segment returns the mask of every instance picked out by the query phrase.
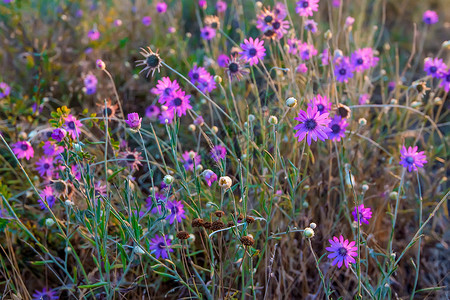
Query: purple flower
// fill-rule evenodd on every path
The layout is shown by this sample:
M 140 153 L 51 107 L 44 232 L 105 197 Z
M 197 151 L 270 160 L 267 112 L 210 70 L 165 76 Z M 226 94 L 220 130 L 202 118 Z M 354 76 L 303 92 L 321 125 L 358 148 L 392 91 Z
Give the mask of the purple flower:
M 264 41 L 260 41 L 257 37 L 255 40 L 251 37 L 249 39 L 245 39 L 244 41 L 245 42 L 240 44 L 241 49 L 242 47 L 242 52 L 238 53 L 244 58 L 244 60 L 250 64 L 250 66 L 256 64 L 265 57 L 266 53 L 266 49 L 264 47 Z
M 89 87 L 85 87 L 85 91 L 86 95 L 92 95 L 96 93 L 96 86 L 87 86 Z
M 213 28 L 209 26 L 206 26 L 201 29 L 201 37 L 205 40 L 210 40 L 214 38 L 216 34 L 216 29 Z
M 115 25 L 113 26 L 120 27 L 122 24 L 122 20 L 120 19 L 116 19 L 117 20 L 114 20 L 113 24 Z
M 236 78 L 239 80 L 249 73 L 249 70 L 245 68 L 244 63 L 244 62 L 241 58 L 236 55 L 228 58 L 226 67 L 227 69 L 226 71 L 230 79 Z
M 423 17 L 423 22 L 430 25 L 437 23 L 439 20 L 438 14 L 434 11 L 430 10 L 428 10 L 424 12 Z
M 264 8 L 257 17 L 257 25 L 256 27 L 263 32 L 269 29 L 273 30 L 272 27 L 272 25 L 273 21 L 278 17 L 272 11 L 265 8 Z M 279 19 L 284 19 L 282 18 L 281 18 Z
M 447 92 L 449 92 L 450 90 L 450 69 L 441 75 L 442 80 L 440 84 L 440 88 L 441 87 Z
M 348 18 L 347 16 L 345 23 L 345 27 L 351 27 L 354 23 L 355 19 L 353 17 L 349 16 Z
M 225 1 L 219 0 L 218 0 L 216 4 L 216 9 L 218 13 L 221 13 L 226 11 L 227 7 L 227 3 Z
M 51 157 L 44 157 L 46 156 L 42 157 L 36 162 L 36 169 L 40 175 L 40 176 L 49 178 L 52 177 L 52 174 L 55 168 L 54 167 L 53 162 L 54 164 L 54 159 Z
M 44 154 L 48 156 L 56 156 L 60 154 L 64 151 L 64 148 L 53 143 L 49 141 L 46 141 L 43 146 Z
M 409 146 L 407 150 L 403 144 L 401 151 L 400 149 L 401 157 L 400 163 L 403 167 L 408 169 L 408 172 L 417 171 L 417 167 L 422 168 L 425 163 L 427 163 L 426 156 L 424 155 L 424 151 L 417 152 L 418 148 L 417 146 L 413 147 Z
M 161 125 L 162 124 L 166 124 L 166 120 L 169 125 L 173 120 L 175 115 L 173 110 L 172 110 L 167 109 L 162 111 L 158 118 Z
M 162 206 L 163 204 L 165 207 L 166 200 L 167 202 L 167 197 L 162 194 L 162 193 L 155 192 L 155 200 L 154 202 L 153 199 L 153 195 L 152 193 L 147 197 L 146 202 L 146 206 L 147 210 L 150 210 L 154 203 L 155 201 L 156 206 L 155 205 L 151 211 L 152 214 L 156 214 L 161 215 L 163 211 Z
M 299 51 L 300 46 L 302 45 L 301 41 L 295 38 L 290 38 L 292 39 L 288 39 L 287 42 L 289 49 L 288 47 L 288 52 L 294 55 L 297 55 Z
M 100 33 L 97 29 L 93 29 L 89 31 L 87 35 L 90 40 L 95 41 L 99 39 L 100 37 Z
M 12 145 L 14 154 L 20 159 L 23 158 L 27 158 L 25 159 L 30 160 L 34 155 L 34 151 L 31 145 L 28 141 L 20 141 L 13 144 Z
M 138 170 L 140 165 L 142 165 L 141 160 L 143 159 L 140 155 L 141 153 L 137 151 L 132 151 L 129 149 L 125 150 L 127 151 L 121 152 L 119 154 L 119 159 L 122 160 L 121 163 L 123 165 L 129 167 L 133 170 Z
M 155 254 L 156 258 L 159 259 L 160 257 L 164 259 L 168 259 L 169 258 L 168 253 L 170 252 L 174 252 L 174 251 L 171 247 L 170 249 L 171 244 L 171 240 L 163 236 L 155 235 L 155 236 L 150 242 L 150 247 L 151 253 Z
M 284 4 L 285 3 L 280 2 L 276 2 L 273 8 L 274 15 L 275 13 L 276 18 L 280 19 L 284 19 L 287 15 L 287 10 Z
M 289 23 L 287 20 L 283 20 L 276 18 L 275 18 L 271 24 L 271 26 L 265 29 L 267 30 L 271 30 L 275 33 L 275 37 L 279 39 L 280 39 L 286 34 L 287 34 L 289 27 Z
M 189 171 L 193 171 L 194 169 L 194 164 L 196 168 L 200 163 L 201 159 L 200 155 L 197 154 L 199 153 L 192 151 L 187 151 L 182 154 L 182 158 L 181 160 L 185 169 Z
M 301 141 L 307 136 L 308 145 L 311 145 L 311 139 L 317 142 L 317 138 L 323 141 L 328 139 L 328 134 L 332 130 L 328 128 L 328 124 L 332 121 L 329 118 L 329 113 L 320 114 L 316 107 L 308 107 L 306 112 L 301 109 L 298 115 L 298 117 L 294 119 L 301 122 L 301 123 L 294 127 L 294 130 L 298 130 L 295 134 L 296 137 L 298 137 L 298 141 Z
M 169 223 L 172 224 L 176 218 L 178 223 L 182 222 L 182 219 L 186 219 L 186 217 L 183 203 L 180 201 L 172 200 L 174 201 L 168 201 L 167 204 L 167 209 L 170 210 L 170 214 L 166 217 L 166 220 L 169 220 Z
M 316 33 L 318 29 L 317 27 L 317 23 L 313 20 L 311 19 L 309 19 L 305 21 L 305 26 L 304 24 L 305 29 L 312 32 L 312 33 Z
M 198 116 L 194 121 L 194 124 L 201 127 L 202 126 L 204 125 L 204 118 L 202 116 Z
M 95 78 L 97 77 L 91 74 L 90 74 L 86 76 L 84 80 L 84 85 L 87 87 L 96 86 L 98 82 L 97 78 Z
M 354 263 L 357 261 L 353 258 L 357 256 L 357 248 L 354 241 L 350 242 L 350 244 L 348 240 L 344 240 L 342 235 L 338 238 L 333 236 L 333 240 L 329 240 L 331 246 L 326 248 L 326 250 L 332 252 L 332 253 L 328 255 L 328 258 L 333 259 L 332 266 L 337 264 L 340 269 L 344 262 L 347 269 L 350 263 Z
M 154 105 L 151 105 L 147 107 L 145 113 L 146 117 L 152 120 L 156 119 L 160 112 L 160 108 L 158 106 Z
M 204 80 L 203 79 L 208 73 L 205 68 L 194 65 L 192 69 L 189 71 L 188 75 L 192 84 L 197 85 L 200 81 Z
M 156 87 L 151 89 L 152 93 L 160 96 L 159 100 L 157 100 L 161 103 L 165 103 L 168 97 L 169 98 L 173 97 L 174 94 L 180 87 L 177 81 L 175 80 L 172 82 L 169 77 L 163 77 L 162 80 L 158 80 Z
M 325 48 L 321 54 L 321 58 L 322 66 L 327 66 L 329 64 L 330 58 L 330 53 L 328 48 Z
M 199 0 L 198 3 L 198 5 L 201 7 L 199 8 L 206 9 L 207 7 L 207 1 L 205 0 Z
M 373 49 L 371 48 L 362 48 L 364 49 L 359 49 L 354 52 L 351 56 L 351 62 L 353 67 L 357 72 L 361 72 L 377 65 L 379 58 L 374 56 Z
M 396 82 L 394 81 L 392 81 L 388 83 L 388 91 L 390 92 L 394 91 L 396 87 Z
M 318 11 L 318 4 L 319 0 L 299 0 L 301 1 L 297 1 L 296 12 L 301 16 L 307 17 L 312 16 L 314 11 Z
M 55 128 L 57 129 L 54 129 L 51 135 L 52 139 L 53 139 L 58 142 L 61 142 L 65 137 L 67 133 L 68 132 L 64 129 L 60 128 Z
M 226 149 L 224 146 L 220 145 L 217 145 L 213 147 L 210 153 L 211 153 L 211 157 L 217 162 L 218 162 L 223 159 L 225 159 L 226 155 Z
M 66 117 L 64 125 L 65 130 L 71 135 L 73 139 L 77 139 L 79 136 L 79 135 L 81 132 L 80 128 L 83 126 L 81 122 L 74 117 L 73 115 L 69 114 L 68 117 Z
M 424 71 L 429 75 L 433 77 L 438 78 L 443 75 L 446 71 L 447 67 L 445 63 L 444 64 L 443 59 L 442 59 L 427 57 L 424 61 Z
M 126 122 L 129 126 L 131 129 L 135 130 L 139 130 L 141 126 L 142 118 L 140 118 L 138 113 L 131 113 L 127 115 L 127 119 Z
M 308 70 L 308 69 L 305 63 L 301 63 L 303 64 L 299 64 L 296 69 L 296 71 L 297 73 L 301 73 L 306 74 Z
M 47 289 L 45 286 L 42 291 L 36 290 L 35 289 L 32 300 L 44 300 L 42 299 L 51 300 L 58 300 L 59 298 L 56 291 L 52 289 Z
M 317 51 L 312 44 L 304 43 L 302 43 L 299 48 L 299 50 L 298 48 L 299 54 L 302 60 L 308 60 L 310 59 L 318 53 Z
M 8 96 L 9 96 L 11 89 L 9 85 L 4 82 L 0 82 L 0 99 L 4 98 Z
M 167 10 L 167 4 L 164 2 L 159 2 L 156 4 L 156 8 L 157 12 L 161 14 L 166 12 Z
M 151 17 L 149 16 L 144 16 L 142 19 L 142 24 L 145 26 L 150 26 L 152 21 Z
M 370 98 L 370 95 L 368 94 L 364 94 L 360 95 L 360 96 L 358 101 L 359 105 L 363 105 L 368 103 Z
M 363 222 L 365 224 L 369 224 L 369 221 L 367 220 L 371 219 L 372 215 L 372 213 L 371 208 L 366 208 L 365 209 L 364 204 L 361 204 L 358 209 L 356 206 L 352 212 L 355 222 L 358 222 L 358 214 L 359 212 L 359 216 L 360 226 Z
M 203 176 L 208 186 L 211 186 L 213 182 L 217 181 L 218 178 L 216 174 L 212 171 L 208 169 L 207 169 L 203 172 Z
M 81 173 L 78 168 L 78 166 L 74 164 L 74 165 L 71 166 L 71 172 L 73 176 L 74 176 L 76 180 L 81 180 Z
M 41 210 L 47 210 L 45 203 L 47 203 L 48 207 L 51 208 L 52 208 L 55 203 L 56 199 L 53 193 L 53 190 L 51 186 L 46 186 L 41 192 L 39 195 L 41 197 L 37 200 L 40 205 Z
M 220 54 L 217 59 L 217 62 L 220 67 L 225 68 L 227 66 L 228 56 L 224 54 Z
M 333 0 L 332 3 L 333 6 L 335 7 L 339 7 L 341 4 L 341 0 Z
M 331 131 L 328 135 L 328 137 L 332 140 L 339 141 L 342 139 L 341 138 L 345 137 L 345 131 L 349 124 L 347 123 L 346 119 L 341 118 L 341 116 L 336 115 L 329 124 L 328 126 L 331 130 Z
M 187 110 L 193 108 L 190 104 L 190 95 L 186 95 L 184 91 L 180 90 L 178 90 L 173 94 L 172 98 L 167 99 L 165 104 L 168 108 L 168 110 L 172 110 L 173 111 L 179 116 L 185 115 Z
M 340 82 L 348 82 L 348 79 L 353 77 L 353 68 L 349 61 L 348 57 L 337 57 L 334 61 L 334 73 L 336 77 L 336 80 Z
M 312 107 L 316 107 L 318 112 L 321 114 L 329 112 L 329 111 L 331 108 L 332 103 L 329 100 L 327 96 L 321 96 L 319 93 L 318 95 L 311 99 L 310 102 L 310 106 Z

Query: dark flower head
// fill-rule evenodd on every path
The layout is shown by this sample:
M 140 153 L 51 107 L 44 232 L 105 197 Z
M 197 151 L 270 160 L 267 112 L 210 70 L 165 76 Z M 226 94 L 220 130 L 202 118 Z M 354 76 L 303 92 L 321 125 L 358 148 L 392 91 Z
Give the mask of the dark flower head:
M 146 77 L 148 77 L 151 72 L 152 76 L 156 70 L 160 71 L 160 66 L 161 68 L 162 61 L 158 53 L 153 52 L 150 48 L 151 47 L 147 47 L 147 49 L 141 48 L 141 50 L 140 54 L 144 56 L 144 59 L 136 61 L 138 67 L 139 66 L 144 66 L 144 70 L 143 68 L 139 73 L 141 73 L 147 71 Z
M 245 68 L 242 60 L 237 56 L 233 56 L 228 58 L 227 64 L 226 69 L 227 67 L 227 73 L 230 78 L 231 79 L 236 78 L 239 80 L 249 73 L 248 69 Z

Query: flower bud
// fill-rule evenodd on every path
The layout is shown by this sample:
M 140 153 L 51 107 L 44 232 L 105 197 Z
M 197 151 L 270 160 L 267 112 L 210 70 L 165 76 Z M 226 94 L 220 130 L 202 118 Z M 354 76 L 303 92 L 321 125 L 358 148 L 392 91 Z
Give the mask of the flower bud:
M 96 61 L 96 65 L 97 69 L 101 70 L 105 70 L 106 69 L 106 65 L 105 64 L 101 59 L 97 59 Z
M 222 189 L 226 189 L 224 190 L 231 188 L 232 184 L 232 179 L 228 176 L 222 176 L 224 177 L 220 177 L 219 181 L 219 185 Z
M 294 108 L 297 104 L 297 99 L 296 99 L 293 97 L 289 97 L 286 101 L 286 106 L 288 106 L 290 108 Z
M 214 77 L 214 81 L 219 84 L 222 82 L 222 77 L 218 75 L 215 75 Z
M 47 218 L 45 221 L 46 226 L 49 227 L 53 226 L 55 223 L 55 221 L 51 218 Z
M 324 34 L 324 38 L 327 40 L 331 40 L 332 38 L 332 32 L 329 30 L 327 30 Z
M 278 119 L 277 117 L 272 115 L 273 116 L 270 116 L 268 120 L 269 124 L 276 125 L 278 124 Z
M 174 177 L 170 175 L 165 175 L 163 179 L 163 182 L 167 185 L 171 185 L 174 181 Z
M 312 228 L 308 227 L 304 229 L 303 234 L 306 238 L 312 238 L 314 235 L 314 230 Z

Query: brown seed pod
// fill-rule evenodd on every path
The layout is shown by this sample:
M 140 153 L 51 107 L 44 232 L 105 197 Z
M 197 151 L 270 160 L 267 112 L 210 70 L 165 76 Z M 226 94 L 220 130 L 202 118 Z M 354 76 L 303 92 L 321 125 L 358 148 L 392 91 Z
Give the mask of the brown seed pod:
M 246 222 L 249 224 L 251 224 L 255 222 L 255 219 L 253 217 L 249 216 L 246 217 Z
M 219 217 L 220 218 L 224 216 L 225 214 L 226 213 L 220 210 L 219 210 L 214 213 L 217 217 Z
M 252 246 L 254 243 L 254 239 L 252 237 L 248 236 L 243 236 L 240 240 L 243 245 L 246 246 Z
M 220 220 L 212 222 L 211 226 L 211 230 L 215 231 L 225 228 L 225 224 L 221 221 Z
M 191 225 L 192 223 L 192 227 L 202 227 L 204 223 L 205 223 L 203 219 L 199 218 L 195 218 L 194 220 L 193 218 Z
M 177 233 L 176 236 L 177 238 L 181 240 L 185 240 L 189 238 L 190 236 L 191 235 L 187 232 L 185 231 L 181 231 Z
M 227 226 L 227 227 L 231 227 L 235 225 L 233 221 L 228 221 Z
M 239 221 L 242 221 L 244 219 L 244 215 L 243 214 L 239 214 L 237 217 L 238 222 Z
M 345 105 L 341 104 L 338 104 L 336 111 L 336 113 L 344 119 L 349 118 L 351 114 L 351 111 L 349 107 Z
M 211 229 L 212 223 L 210 222 L 204 222 L 203 225 L 204 228 L 207 229 Z

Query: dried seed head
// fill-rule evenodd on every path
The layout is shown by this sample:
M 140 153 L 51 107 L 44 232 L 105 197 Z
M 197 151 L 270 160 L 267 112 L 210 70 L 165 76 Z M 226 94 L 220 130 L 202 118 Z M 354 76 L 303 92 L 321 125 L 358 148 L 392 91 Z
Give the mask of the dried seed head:
M 232 184 L 232 180 L 231 178 L 227 176 L 224 176 L 219 178 L 219 186 L 224 189 L 228 189 L 231 188 Z
M 351 114 L 351 111 L 349 107 L 345 105 L 341 104 L 338 104 L 337 111 L 336 111 L 339 116 L 344 119 L 349 118 Z
M 181 240 L 185 240 L 189 238 L 190 236 L 191 235 L 187 232 L 185 231 L 181 231 L 177 233 L 176 236 L 177 238 Z
M 214 213 L 217 217 L 219 217 L 220 218 L 224 216 L 225 214 L 226 213 L 220 210 L 219 210 Z
M 202 227 L 204 224 L 205 223 L 203 219 L 199 218 L 195 218 L 194 220 L 193 218 L 191 225 L 192 223 L 192 227 Z
M 255 222 L 255 219 L 253 217 L 249 216 L 246 217 L 246 222 L 249 224 L 251 224 Z
M 239 221 L 242 221 L 244 219 L 244 215 L 243 214 L 239 214 L 237 217 L 238 222 Z
M 243 236 L 240 240 L 243 245 L 246 246 L 252 246 L 254 243 L 254 239 L 252 237 L 248 236 Z
M 212 223 L 207 221 L 208 222 L 205 222 L 203 223 L 203 227 L 206 229 L 211 229 Z
M 235 225 L 233 221 L 228 221 L 227 223 L 227 227 L 231 227 Z
M 51 184 L 53 191 L 58 195 L 65 195 L 68 193 L 67 186 L 66 182 L 62 180 L 54 180 L 56 181 L 52 181 Z
M 213 222 L 212 222 L 211 226 L 211 230 L 215 231 L 220 230 L 224 228 L 225 228 L 225 224 L 222 221 L 218 220 Z

